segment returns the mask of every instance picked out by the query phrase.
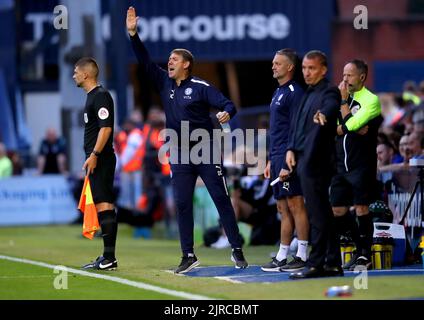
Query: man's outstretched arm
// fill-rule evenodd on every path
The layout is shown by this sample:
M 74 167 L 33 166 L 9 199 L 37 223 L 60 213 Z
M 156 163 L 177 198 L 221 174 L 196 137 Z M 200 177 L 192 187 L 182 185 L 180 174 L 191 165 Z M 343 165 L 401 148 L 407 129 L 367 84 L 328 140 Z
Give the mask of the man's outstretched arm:
M 143 66 L 144 69 L 160 91 L 162 87 L 163 82 L 167 76 L 167 72 L 161 68 L 155 63 L 151 60 L 148 52 L 146 48 L 139 37 L 137 33 L 137 22 L 139 18 L 136 14 L 134 7 L 129 7 L 127 11 L 127 15 L 126 22 L 127 30 L 130 36 L 131 43 L 135 54 L 139 63 Z

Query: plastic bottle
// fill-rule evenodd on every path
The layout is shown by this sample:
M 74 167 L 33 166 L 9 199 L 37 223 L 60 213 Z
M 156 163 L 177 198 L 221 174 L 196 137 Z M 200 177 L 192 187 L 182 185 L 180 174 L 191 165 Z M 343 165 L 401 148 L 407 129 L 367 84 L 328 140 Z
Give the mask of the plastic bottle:
M 347 285 L 343 286 L 333 286 L 327 289 L 326 293 L 324 294 L 328 297 L 345 297 L 352 296 L 352 289 Z
M 220 123 L 221 126 L 224 133 L 229 133 L 231 132 L 231 128 L 229 122 L 224 122 L 226 123 Z M 222 112 L 220 112 L 216 114 L 217 119 L 221 113 Z

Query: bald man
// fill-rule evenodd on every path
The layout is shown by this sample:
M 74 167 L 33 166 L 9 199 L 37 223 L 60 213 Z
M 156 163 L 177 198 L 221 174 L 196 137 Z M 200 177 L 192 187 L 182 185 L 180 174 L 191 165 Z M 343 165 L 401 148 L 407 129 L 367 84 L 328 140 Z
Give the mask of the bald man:
M 92 190 L 93 198 L 98 213 L 98 217 L 101 228 L 104 245 L 103 255 L 99 256 L 94 262 L 84 265 L 82 269 L 109 270 L 117 269 L 117 261 L 115 255 L 115 248 L 117 233 L 117 222 L 114 204 L 113 184 L 116 164 L 116 159 L 113 147 L 114 104 L 110 93 L 99 84 L 97 80 L 99 69 L 96 61 L 92 58 L 82 58 L 75 65 L 73 78 L 77 86 L 83 88 L 87 94 L 87 98 L 84 113 L 85 132 L 84 133 L 84 147 L 86 158 L 83 168 L 90 179 L 90 185 Z

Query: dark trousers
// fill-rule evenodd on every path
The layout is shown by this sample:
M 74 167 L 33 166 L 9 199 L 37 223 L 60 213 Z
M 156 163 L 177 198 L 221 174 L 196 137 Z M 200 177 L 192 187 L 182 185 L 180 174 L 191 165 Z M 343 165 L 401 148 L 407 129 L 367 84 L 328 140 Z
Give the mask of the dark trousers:
M 177 218 L 179 227 L 180 241 L 182 251 L 184 255 L 194 252 L 194 236 L 193 197 L 196 181 L 199 175 L 205 184 L 208 191 L 219 213 L 221 223 L 232 247 L 233 248 L 241 248 L 242 244 L 241 238 L 233 209 L 226 185 L 225 178 L 223 175 L 221 166 L 212 164 L 180 164 L 171 166 L 173 191 L 177 209 Z
M 335 220 L 329 200 L 329 188 L 331 180 L 331 174 L 325 168 L 321 168 L 312 172 L 306 169 L 307 165 L 305 158 L 299 158 L 298 165 L 299 171 L 298 171 L 305 200 L 305 204 L 308 214 L 310 226 L 310 243 L 312 247 L 307 264 L 311 267 L 321 268 L 326 264 L 331 267 L 336 266 L 341 266 L 340 241 L 336 232 Z

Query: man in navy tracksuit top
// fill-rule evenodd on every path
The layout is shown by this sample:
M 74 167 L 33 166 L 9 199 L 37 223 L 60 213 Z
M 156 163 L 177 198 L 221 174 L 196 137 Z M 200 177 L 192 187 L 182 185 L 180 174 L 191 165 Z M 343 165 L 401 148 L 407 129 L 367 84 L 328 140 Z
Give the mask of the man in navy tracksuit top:
M 300 104 L 304 91 L 294 78 L 300 69 L 302 63 L 294 50 L 290 49 L 283 49 L 276 52 L 272 62 L 273 77 L 278 81 L 279 86 L 274 93 L 270 106 L 270 148 L 268 164 L 264 172 L 264 176 L 273 180 L 279 177 L 283 169 L 289 172 L 286 162 L 286 150 L 289 140 L 289 134 L 293 128 L 293 118 Z M 293 171 L 288 179 L 279 182 L 273 186 L 274 197 L 277 202 L 277 209 L 281 216 L 281 229 L 279 250 L 276 256 L 268 263 L 263 265 L 261 269 L 266 272 L 283 271 L 294 271 L 302 269 L 305 265 L 307 258 L 309 224 L 299 179 L 297 172 Z M 287 258 L 290 245 L 293 235 L 294 228 L 296 228 L 298 239 L 298 249 L 296 254 L 290 262 Z
M 221 163 L 213 163 L 211 158 L 199 164 L 194 164 L 191 158 L 187 163 L 182 160 L 191 150 L 192 144 L 188 141 L 181 141 L 181 135 L 182 127 L 188 123 L 190 132 L 196 129 L 205 129 L 211 138 L 213 126 L 210 116 L 210 107 L 221 110 L 218 119 L 220 123 L 226 123 L 236 112 L 234 104 L 226 98 L 215 88 L 203 80 L 191 76 L 193 64 L 193 57 L 189 50 L 183 49 L 176 49 L 171 52 L 168 63 L 168 72 L 152 62 L 146 49 L 137 34 L 137 20 L 134 7 L 130 7 L 127 12 L 127 27 L 133 48 L 139 62 L 159 93 L 165 109 L 167 130 L 172 129 L 178 136 L 179 144 L 177 149 L 171 148 L 170 157 L 174 195 L 177 207 L 178 221 L 181 247 L 183 255 L 181 262 L 174 273 L 185 273 L 197 266 L 199 262 L 194 252 L 193 230 L 194 226 L 193 213 L 193 194 L 198 175 L 202 178 L 217 208 L 224 228 L 232 247 L 232 253 L 231 258 L 235 264 L 236 268 L 244 268 L 248 266 L 241 249 L 242 243 L 234 212 L 222 172 Z M 214 149 L 214 144 L 211 140 L 205 142 Z M 178 158 L 171 153 L 175 151 L 179 151 Z

